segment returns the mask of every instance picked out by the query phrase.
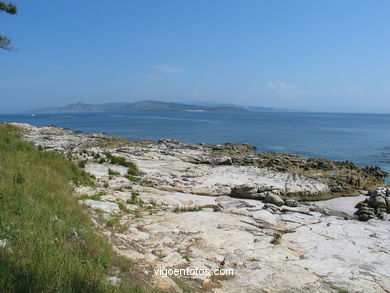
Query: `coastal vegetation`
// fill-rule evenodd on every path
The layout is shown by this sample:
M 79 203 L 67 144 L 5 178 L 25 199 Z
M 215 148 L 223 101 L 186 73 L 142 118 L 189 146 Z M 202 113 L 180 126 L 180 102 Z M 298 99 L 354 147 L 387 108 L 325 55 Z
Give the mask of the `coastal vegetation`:
M 130 292 L 139 292 L 140 288 L 133 283 L 127 272 L 131 267 L 131 263 L 115 254 L 107 240 L 94 232 L 89 218 L 83 207 L 77 204 L 77 198 L 73 197 L 73 184 L 93 185 L 90 176 L 74 163 L 67 160 L 63 155 L 42 151 L 31 144 L 21 140 L 17 129 L 9 125 L 0 125 L 0 288 L 0 292 Z M 108 280 L 113 277 L 121 279 L 120 284 L 113 285 Z
M 0 13 L 4 12 L 12 15 L 17 13 L 17 8 L 14 4 L 10 3 L 5 3 L 7 2 L 0 1 Z M 11 46 L 11 39 L 6 36 L 2 35 L 0 35 L 0 48 L 8 51 L 12 51 L 16 49 Z

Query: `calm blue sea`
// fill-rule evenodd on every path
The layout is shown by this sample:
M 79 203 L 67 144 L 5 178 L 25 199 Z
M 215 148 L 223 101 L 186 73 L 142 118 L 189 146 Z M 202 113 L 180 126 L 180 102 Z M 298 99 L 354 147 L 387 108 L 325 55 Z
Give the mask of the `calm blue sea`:
M 390 114 L 288 113 L 281 113 L 268 112 L 264 113 L 248 112 L 173 112 L 144 112 L 120 113 L 66 114 L 71 119 L 64 119 L 64 114 L 38 114 L 34 117 L 30 115 L 0 115 L 0 122 L 23 122 L 39 126 L 53 124 L 76 131 L 93 132 L 102 132 L 131 139 L 148 139 L 173 138 L 185 142 L 223 143 L 228 142 L 245 142 L 255 145 L 259 151 L 266 151 L 296 153 L 304 156 L 321 157 L 337 160 L 348 160 L 361 165 L 378 165 L 390 173 Z

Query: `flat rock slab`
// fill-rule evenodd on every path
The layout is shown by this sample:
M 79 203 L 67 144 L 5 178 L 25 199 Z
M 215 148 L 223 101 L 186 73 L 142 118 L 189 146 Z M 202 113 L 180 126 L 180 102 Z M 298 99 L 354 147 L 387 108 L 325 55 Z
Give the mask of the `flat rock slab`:
M 335 198 L 327 200 L 314 202 L 311 202 L 312 204 L 321 208 L 325 208 L 336 211 L 343 212 L 349 215 L 353 215 L 357 210 L 355 207 L 358 203 L 364 200 L 369 197 L 362 195 L 361 196 L 349 197 L 343 197 Z

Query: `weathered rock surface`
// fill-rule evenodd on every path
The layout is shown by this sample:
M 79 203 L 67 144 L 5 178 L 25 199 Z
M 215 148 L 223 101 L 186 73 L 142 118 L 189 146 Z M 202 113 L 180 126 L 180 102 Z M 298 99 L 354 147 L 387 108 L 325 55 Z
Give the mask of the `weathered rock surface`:
M 134 161 L 139 165 L 147 179 L 160 188 L 182 192 L 217 196 L 229 194 L 244 198 L 265 198 L 265 193 L 270 191 L 280 196 L 284 199 L 289 198 L 301 200 L 324 199 L 344 195 L 358 195 L 360 189 L 370 189 L 381 185 L 387 173 L 376 167 L 369 167 L 361 168 L 350 162 L 337 162 L 325 159 L 307 158 L 291 154 L 264 153 L 252 154 L 255 148 L 248 144 L 241 144 L 229 143 L 222 145 L 192 144 L 184 144 L 172 139 L 163 139 L 157 142 L 145 141 L 130 141 L 116 137 L 112 137 L 102 134 L 76 134 L 64 129 L 56 127 L 35 127 L 25 124 L 16 124 L 23 128 L 25 137 L 45 149 L 72 152 L 88 149 L 101 153 L 108 149 L 116 156 L 121 156 Z M 243 186 L 248 189 L 244 193 Z
M 388 208 L 388 189 L 377 189 L 367 197 L 346 197 L 313 202 L 297 202 L 294 198 L 305 196 L 316 200 L 325 195 L 336 195 L 335 188 L 356 190 L 354 185 L 366 178 L 365 187 L 370 185 L 370 177 L 381 178 L 381 171 L 356 167 L 351 163 L 341 163 L 320 159 L 304 159 L 295 155 L 250 154 L 254 148 L 248 145 L 230 144 L 215 146 L 197 144 L 185 145 L 173 140 L 162 140 L 156 143 L 140 144 L 122 141 L 125 145 L 105 147 L 100 136 L 75 134 L 55 127 L 39 128 L 23 125 L 25 138 L 46 149 L 65 152 L 70 159 L 86 161 L 85 170 L 96 177 L 96 187 L 77 187 L 75 195 L 81 204 L 85 204 L 97 230 L 108 238 L 119 253 L 134 260 L 134 266 L 130 269 L 148 274 L 152 284 L 161 289 L 182 292 L 182 283 L 175 278 L 155 275 L 154 269 L 163 268 L 234 269 L 234 275 L 228 277 L 199 275 L 179 277 L 195 291 L 218 292 L 350 292 L 390 292 L 390 222 L 378 220 L 378 212 L 384 213 L 383 197 Z M 127 176 L 125 167 L 113 164 L 107 160 L 106 152 L 136 163 L 142 172 L 140 176 Z M 364 222 L 354 220 L 355 205 L 364 198 L 364 202 L 358 204 L 359 211 L 363 209 L 370 221 Z M 346 184 L 342 178 L 343 174 L 358 174 L 356 179 Z M 337 177 L 331 172 L 337 168 L 341 169 Z M 107 144 L 111 146 L 110 137 L 103 136 Z M 262 202 L 268 195 L 269 203 Z

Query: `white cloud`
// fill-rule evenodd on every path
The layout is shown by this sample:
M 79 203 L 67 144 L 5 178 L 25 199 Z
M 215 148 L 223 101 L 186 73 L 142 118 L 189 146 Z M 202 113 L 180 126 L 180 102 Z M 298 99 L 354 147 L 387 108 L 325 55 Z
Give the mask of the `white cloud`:
M 288 83 L 284 81 L 280 81 L 282 82 L 270 82 L 265 85 L 266 89 L 280 96 L 295 97 L 298 93 L 299 95 L 299 91 L 297 88 L 294 84 Z
M 157 75 L 152 73 L 152 74 L 147 75 L 147 78 L 150 80 L 160 80 L 160 76 Z
M 182 69 L 180 68 L 174 67 L 170 65 L 155 65 L 157 66 L 152 67 L 156 70 L 167 73 L 177 73 L 182 72 Z

